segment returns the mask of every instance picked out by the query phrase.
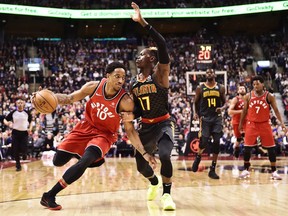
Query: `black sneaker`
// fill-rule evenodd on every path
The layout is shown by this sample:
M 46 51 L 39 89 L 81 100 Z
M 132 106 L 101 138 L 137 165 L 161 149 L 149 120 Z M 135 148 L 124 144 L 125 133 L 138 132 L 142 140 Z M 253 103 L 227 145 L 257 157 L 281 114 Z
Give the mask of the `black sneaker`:
M 212 179 L 220 179 L 220 177 L 216 174 L 215 170 L 210 170 L 208 174 L 208 176 Z
M 23 167 L 19 166 L 15 168 L 17 169 L 16 170 L 17 172 L 22 170 L 22 168 Z
M 62 206 L 57 204 L 55 201 L 55 197 L 51 197 L 47 194 L 49 193 L 43 193 L 40 203 L 42 206 L 46 207 L 51 210 L 61 210 L 62 208 Z
M 198 171 L 198 167 L 201 161 L 201 156 L 197 155 L 195 158 L 195 159 L 192 166 L 192 170 L 193 172 L 197 172 Z

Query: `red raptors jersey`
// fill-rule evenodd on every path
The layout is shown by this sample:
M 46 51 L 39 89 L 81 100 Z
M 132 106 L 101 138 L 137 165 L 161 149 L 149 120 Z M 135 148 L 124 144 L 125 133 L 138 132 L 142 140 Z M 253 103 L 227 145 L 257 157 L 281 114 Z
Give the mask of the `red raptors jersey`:
M 244 102 L 243 99 L 238 96 L 236 96 L 237 100 L 237 102 L 234 108 L 234 110 L 242 110 L 244 106 Z M 237 114 L 233 115 L 232 120 L 232 124 L 239 124 L 240 122 L 241 113 L 239 114 Z
M 116 137 L 119 128 L 120 122 L 120 117 L 117 111 L 118 105 L 122 98 L 126 93 L 125 89 L 121 89 L 113 98 L 105 98 L 104 90 L 106 83 L 107 78 L 103 78 L 87 103 L 86 102 L 85 118 L 92 126 L 98 129 L 103 132 L 107 133 L 111 133 Z
M 258 97 L 258 96 L 255 95 L 254 91 L 251 91 L 249 104 L 248 105 L 248 109 L 247 120 L 254 122 L 264 122 L 269 121 L 270 117 L 270 106 L 268 102 L 267 101 L 267 95 L 270 93 L 266 91 L 263 95 Z

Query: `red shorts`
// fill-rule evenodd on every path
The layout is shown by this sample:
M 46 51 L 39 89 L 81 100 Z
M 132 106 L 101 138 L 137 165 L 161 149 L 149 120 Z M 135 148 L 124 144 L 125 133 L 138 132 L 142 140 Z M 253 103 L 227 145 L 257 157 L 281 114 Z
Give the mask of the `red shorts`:
M 235 136 L 237 138 L 241 138 L 241 134 L 239 130 L 239 124 L 233 124 L 234 137 Z M 246 128 L 246 123 L 243 123 L 243 127 L 244 133 Z
M 247 146 L 255 146 L 257 145 L 256 142 L 258 136 L 260 137 L 261 143 L 263 147 L 274 147 L 275 145 L 271 127 L 272 126 L 268 123 L 270 122 L 260 122 L 262 123 L 247 121 L 246 125 L 245 136 L 245 140 L 244 145 Z
M 65 139 L 61 142 L 57 148 L 59 150 L 60 150 L 74 154 L 76 154 L 81 157 L 82 157 L 86 148 L 91 145 L 96 146 L 102 151 L 102 157 L 106 156 L 105 155 L 109 150 L 111 146 L 117 139 L 114 139 L 115 135 L 106 133 L 96 128 L 91 126 L 87 121 L 83 121 L 78 123 L 75 127 L 69 134 L 66 139 Z M 117 138 L 117 133 L 116 136 Z

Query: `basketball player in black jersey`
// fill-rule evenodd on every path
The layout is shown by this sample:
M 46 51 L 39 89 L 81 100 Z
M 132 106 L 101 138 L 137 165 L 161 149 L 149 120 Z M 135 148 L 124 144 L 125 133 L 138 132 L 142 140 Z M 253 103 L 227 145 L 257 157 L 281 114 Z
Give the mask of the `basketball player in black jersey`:
M 194 104 L 194 119 L 200 119 L 200 131 L 199 136 L 200 140 L 199 149 L 196 157 L 192 166 L 192 171 L 197 172 L 199 164 L 201 160 L 201 154 L 205 149 L 211 135 L 213 139 L 213 143 L 211 149 L 213 154 L 212 158 L 212 162 L 208 176 L 213 179 L 219 179 L 219 176 L 216 174 L 215 169 L 219 152 L 220 144 L 220 139 L 222 135 L 222 117 L 221 113 L 223 109 L 225 109 L 226 98 L 225 93 L 225 86 L 218 84 L 215 80 L 216 75 L 213 69 L 208 69 L 206 72 L 206 82 L 203 84 L 197 87 L 196 92 Z
M 134 8 L 135 12 L 132 16 L 132 19 L 140 24 L 149 34 L 157 45 L 157 48 L 146 48 L 142 50 L 136 60 L 136 63 L 139 73 L 136 78 L 132 80 L 131 87 L 136 109 L 134 113 L 136 118 L 141 117 L 142 121 L 139 133 L 140 138 L 147 153 L 153 154 L 158 148 L 158 152 L 161 163 L 161 172 L 163 187 L 163 194 L 161 198 L 161 202 L 164 210 L 175 210 L 176 206 L 170 194 L 172 182 L 172 178 L 173 170 L 170 156 L 174 145 L 173 129 L 174 124 L 169 114 L 168 107 L 168 97 L 169 81 L 168 77 L 170 72 L 170 61 L 166 45 L 165 40 L 141 15 L 138 5 L 132 2 L 131 6 Z M 147 200 L 153 200 L 156 198 L 160 184 L 160 182 L 153 170 L 140 153 L 137 151 L 135 156 L 137 164 L 138 171 L 151 182 L 147 194 Z

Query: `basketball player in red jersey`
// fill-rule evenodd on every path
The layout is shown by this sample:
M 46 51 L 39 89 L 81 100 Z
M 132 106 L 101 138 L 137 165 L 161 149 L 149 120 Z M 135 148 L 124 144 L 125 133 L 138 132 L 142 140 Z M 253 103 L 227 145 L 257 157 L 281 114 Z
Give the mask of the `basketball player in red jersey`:
M 103 157 L 109 150 L 112 144 L 116 142 L 121 118 L 119 113 L 124 112 L 132 112 L 134 109 L 134 102 L 122 87 L 125 82 L 126 70 L 123 64 L 117 62 L 113 62 L 107 66 L 106 70 L 107 78 L 104 78 L 100 81 L 91 81 L 82 86 L 82 88 L 70 94 L 55 94 L 60 105 L 69 104 L 84 99 L 87 95 L 91 98 L 86 102 L 85 119 L 77 124 L 67 137 L 57 148 L 57 151 L 54 157 L 53 162 L 55 166 L 61 166 L 67 163 L 73 156 L 80 160 L 68 169 L 51 190 L 43 194 L 42 198 L 40 203 L 44 206 L 51 210 L 59 210 L 63 207 L 55 202 L 55 197 L 59 192 L 72 183 L 80 178 L 88 167 L 100 166 L 104 162 Z M 132 122 L 124 122 L 124 127 L 127 134 L 133 145 L 141 154 L 145 160 L 147 160 L 154 169 L 156 164 L 155 158 L 145 151 L 143 146 L 135 129 Z
M 270 122 L 270 105 L 274 111 L 276 116 L 280 123 L 283 130 L 286 131 L 286 127 L 284 124 L 276 103 L 275 97 L 267 91 L 264 90 L 264 80 L 261 76 L 257 76 L 252 79 L 253 90 L 249 93 L 245 95 L 244 100 L 244 106 L 243 111 L 241 115 L 239 126 L 239 131 L 243 131 L 243 124 L 247 114 L 247 119 L 245 135 L 244 148 L 244 171 L 240 174 L 239 178 L 246 178 L 250 176 L 249 170 L 250 164 L 251 150 L 255 145 L 257 137 L 259 136 L 261 140 L 262 146 L 268 150 L 268 154 L 271 165 L 272 175 L 272 179 L 281 180 L 281 176 L 277 173 L 276 166 L 276 156 L 275 145 L 271 127 Z
M 239 130 L 239 124 L 241 115 L 244 105 L 244 101 L 243 99 L 246 94 L 246 90 L 245 86 L 240 84 L 238 87 L 238 95 L 232 99 L 232 100 L 229 107 L 228 112 L 229 115 L 232 116 L 232 122 L 234 135 L 236 138 L 237 139 L 234 147 L 234 155 L 237 159 L 239 157 L 240 149 L 240 147 L 239 146 L 242 140 L 242 135 Z M 243 128 L 245 132 L 245 128 L 246 120 L 244 120 L 243 124 Z

